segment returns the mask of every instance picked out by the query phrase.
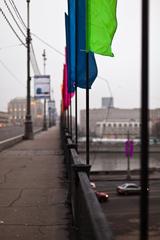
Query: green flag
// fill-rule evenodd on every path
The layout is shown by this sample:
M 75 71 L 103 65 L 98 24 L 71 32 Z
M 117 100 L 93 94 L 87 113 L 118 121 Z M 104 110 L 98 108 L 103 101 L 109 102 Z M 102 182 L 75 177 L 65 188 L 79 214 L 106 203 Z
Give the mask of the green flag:
M 111 46 L 113 37 L 117 27 L 116 10 L 117 4 L 117 0 L 86 0 L 87 2 L 87 41 L 86 45 L 87 47 L 87 51 L 95 52 L 95 53 L 108 56 L 114 56 L 112 52 Z

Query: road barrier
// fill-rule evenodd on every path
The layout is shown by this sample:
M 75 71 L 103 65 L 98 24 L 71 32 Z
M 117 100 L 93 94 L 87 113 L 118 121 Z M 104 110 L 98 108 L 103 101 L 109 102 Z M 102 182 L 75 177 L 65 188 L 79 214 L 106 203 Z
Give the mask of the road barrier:
M 64 150 L 64 161 L 66 165 L 67 173 L 67 177 L 69 182 L 69 186 L 67 199 L 67 203 L 71 206 L 73 221 L 74 236 L 76 240 L 86 240 L 90 239 L 95 240 L 111 240 L 113 239 L 111 230 L 104 214 L 94 192 L 91 187 L 89 177 L 90 166 L 82 163 L 76 150 L 76 146 L 73 143 L 68 132 L 63 129 L 61 129 L 62 146 Z
M 24 135 L 22 134 L 2 141 L 0 141 L 0 151 L 2 151 L 7 148 L 11 147 L 16 144 L 23 140 L 24 139 Z M 36 129 L 34 132 L 34 134 L 36 134 L 40 132 L 41 130 L 42 132 L 42 128 L 38 128 L 40 129 Z

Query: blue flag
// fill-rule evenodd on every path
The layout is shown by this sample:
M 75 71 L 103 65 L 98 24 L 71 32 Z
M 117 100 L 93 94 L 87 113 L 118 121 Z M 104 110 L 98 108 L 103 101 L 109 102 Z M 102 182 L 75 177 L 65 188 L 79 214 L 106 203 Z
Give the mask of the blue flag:
M 67 44 L 68 52 L 69 57 L 68 55 L 69 64 L 68 67 L 69 68 L 68 81 L 68 91 L 70 92 L 74 92 L 75 90 L 75 80 L 76 76 L 75 67 L 76 48 L 75 33 L 76 28 L 75 19 L 75 0 L 68 0 L 68 38 Z
M 75 49 L 74 52 L 74 56 L 73 53 L 73 49 L 71 49 L 70 33 L 69 30 L 69 18 L 67 14 L 65 12 L 65 21 L 66 37 L 66 61 L 67 65 L 68 81 L 68 92 L 71 93 L 75 91 Z
M 88 64 L 89 73 L 88 80 L 88 87 L 91 88 L 91 86 L 95 79 L 97 75 L 97 67 L 94 55 L 94 53 L 89 52 L 88 55 L 88 62 L 87 64 L 86 53 L 86 14 L 85 7 L 86 5 L 85 0 L 78 1 L 72 0 L 68 0 L 68 44 L 69 64 L 68 68 L 70 68 L 68 77 L 69 79 L 69 86 L 68 91 L 72 93 L 75 89 L 75 83 L 76 81 L 78 87 L 86 89 L 87 87 L 86 73 L 87 65 Z
M 77 37 L 77 86 L 81 88 L 85 88 L 87 87 L 86 76 L 86 67 L 88 63 L 89 73 L 88 86 L 90 89 L 96 77 L 98 72 L 96 63 L 94 55 L 94 53 L 90 52 L 88 54 L 88 62 L 87 64 L 86 53 L 86 8 L 86 0 L 82 0 L 80 1 L 76 1 L 77 7 L 76 5 L 77 23 L 77 27 L 76 31 Z

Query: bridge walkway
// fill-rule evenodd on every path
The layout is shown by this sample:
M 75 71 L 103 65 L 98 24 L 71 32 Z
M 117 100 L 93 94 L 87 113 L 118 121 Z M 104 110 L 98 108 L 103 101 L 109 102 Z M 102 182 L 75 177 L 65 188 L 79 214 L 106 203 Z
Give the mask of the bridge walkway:
M 35 140 L 25 140 L 14 146 L 1 152 L 0 153 L 0 239 L 7 240 L 54 240 L 65 240 L 70 239 L 70 232 L 71 216 L 69 208 L 64 204 L 67 196 L 67 184 L 65 180 L 65 170 L 63 162 L 63 153 L 60 147 L 60 136 L 58 127 L 53 127 L 47 130 L 49 131 L 42 132 L 35 136 Z

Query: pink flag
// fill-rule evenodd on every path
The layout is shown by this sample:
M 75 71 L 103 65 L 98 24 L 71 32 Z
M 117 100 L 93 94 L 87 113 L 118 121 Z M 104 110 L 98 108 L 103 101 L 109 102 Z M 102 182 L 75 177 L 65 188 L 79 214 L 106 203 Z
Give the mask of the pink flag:
M 68 108 L 71 103 L 71 99 L 74 95 L 74 93 L 68 93 L 68 79 L 67 68 L 67 64 L 64 64 L 63 73 L 63 104 L 64 110 L 68 109 Z
M 66 60 L 67 62 L 67 56 L 66 58 L 67 52 L 65 47 L 65 64 L 63 66 L 63 77 L 62 92 L 62 107 L 63 111 L 67 109 L 68 109 L 68 108 L 71 103 L 71 99 L 74 95 L 74 93 L 69 93 L 68 90 L 68 68 L 67 64 Z

